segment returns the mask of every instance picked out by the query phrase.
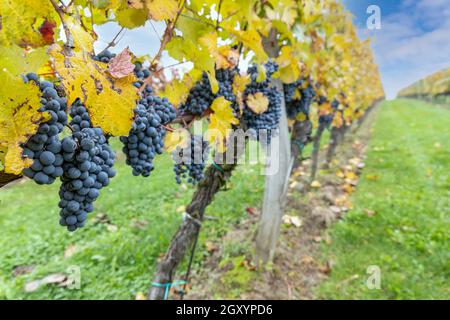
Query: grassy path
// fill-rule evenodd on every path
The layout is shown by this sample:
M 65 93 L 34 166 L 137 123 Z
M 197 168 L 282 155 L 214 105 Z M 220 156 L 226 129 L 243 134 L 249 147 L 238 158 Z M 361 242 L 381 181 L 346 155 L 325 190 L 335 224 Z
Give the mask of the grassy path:
M 450 298 L 450 244 L 449 240 L 450 224 L 450 111 L 415 101 L 397 100 L 384 103 L 378 112 L 363 174 L 352 200 L 354 209 L 335 225 L 331 228 L 332 245 L 324 247 L 324 257 L 335 262 L 330 278 L 323 283 L 317 292 L 318 298 L 345 299 L 446 299 Z M 381 273 L 381 289 L 369 290 L 365 283 L 369 275 L 366 269 L 371 265 L 379 266 Z M 374 211 L 375 215 L 369 217 L 367 212 Z

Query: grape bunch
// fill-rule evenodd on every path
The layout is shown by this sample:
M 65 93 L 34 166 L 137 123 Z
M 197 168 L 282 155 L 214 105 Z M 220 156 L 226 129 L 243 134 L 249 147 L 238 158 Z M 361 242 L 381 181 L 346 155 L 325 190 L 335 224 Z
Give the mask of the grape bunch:
M 216 97 L 223 97 L 227 100 L 231 102 L 231 106 L 236 117 L 239 113 L 240 109 L 235 95 L 233 92 L 233 85 L 234 77 L 239 74 L 239 70 L 236 66 L 235 68 L 222 69 L 218 69 L 215 71 L 215 75 L 218 82 L 219 88 L 218 93 L 217 91 Z
M 40 81 L 35 73 L 28 73 L 25 77 L 25 81 L 34 81 L 39 87 L 42 94 L 40 112 L 45 112 L 50 116 L 49 120 L 40 124 L 36 134 L 31 137 L 23 147 L 23 155 L 28 158 L 33 160 L 31 167 L 24 169 L 23 174 L 28 177 L 33 179 L 37 184 L 52 184 L 55 180 L 63 174 L 63 158 L 61 154 L 61 143 L 57 135 L 62 132 L 67 122 L 67 116 L 66 112 L 67 106 L 67 102 L 66 98 L 60 95 L 53 83 L 46 81 Z
M 95 61 L 99 61 L 105 63 L 109 63 L 111 59 L 115 57 L 116 55 L 115 53 L 111 53 L 109 50 L 106 50 L 101 52 L 97 55 L 94 55 L 93 58 Z
M 201 79 L 195 83 L 195 85 L 191 88 L 186 102 L 179 107 L 180 114 L 202 115 L 215 99 L 215 96 L 212 92 L 212 88 L 206 72 L 203 72 Z
M 132 173 L 136 176 L 143 175 L 141 176 L 148 177 L 154 168 L 153 161 L 156 155 L 163 152 L 166 130 L 163 126 L 173 121 L 176 117 L 176 111 L 166 98 L 161 98 L 152 95 L 152 91 L 150 87 L 146 87 L 143 93 L 142 98 L 138 103 L 134 111 L 135 115 L 132 128 L 128 136 L 119 138 L 124 145 L 123 152 L 127 155 L 126 163 L 133 168 Z
M 94 210 L 93 202 L 98 198 L 101 189 L 109 184 L 109 180 L 117 174 L 113 168 L 115 155 L 108 143 L 101 128 L 93 128 L 87 111 L 84 105 L 78 99 L 71 108 L 71 113 L 72 120 L 70 124 L 73 131 L 72 135 L 64 138 L 61 144 L 64 162 L 63 167 L 64 172 L 61 178 L 62 182 L 59 193 L 60 198 L 59 207 L 61 208 L 60 215 L 60 225 L 66 226 L 69 231 L 73 231 L 84 226 L 88 213 Z
M 324 125 L 327 127 L 333 122 L 334 116 L 335 111 L 338 109 L 339 103 L 335 98 L 331 103 L 331 106 L 333 110 L 333 113 L 331 113 L 324 115 L 320 115 L 319 118 L 319 123 Z M 326 102 L 327 101 L 325 97 L 321 96 L 319 99 L 319 104 L 322 104 Z
M 182 178 L 187 180 L 190 183 L 194 185 L 201 181 L 204 177 L 205 163 L 209 154 L 209 147 L 207 141 L 204 141 L 202 136 L 198 135 L 190 136 L 190 142 L 186 148 L 178 147 L 172 153 L 174 164 L 175 179 L 178 184 L 181 184 Z
M 303 88 L 304 80 L 299 80 L 291 84 L 284 84 L 284 92 L 286 105 L 286 109 L 288 117 L 292 119 L 295 119 L 298 113 L 302 113 L 308 116 L 309 112 L 309 108 L 315 97 L 314 87 L 312 86 L 310 82 L 306 88 Z M 300 99 L 295 98 L 295 92 L 298 88 L 301 96 Z
M 255 113 L 245 104 L 243 115 L 243 118 L 248 127 L 259 140 L 259 130 L 266 130 L 267 134 L 267 140 L 263 142 L 270 142 L 270 138 L 272 134 L 272 131 L 278 128 L 279 121 L 281 114 L 281 96 L 277 89 L 271 85 L 271 76 L 277 69 L 276 63 L 270 61 L 265 65 L 266 73 L 266 79 L 260 82 L 257 82 L 257 70 L 256 66 L 251 66 L 248 71 L 251 77 L 251 83 L 248 84 L 244 92 L 244 101 L 246 101 L 249 95 L 254 95 L 259 92 L 268 98 L 269 102 L 268 109 L 264 112 L 260 114 Z

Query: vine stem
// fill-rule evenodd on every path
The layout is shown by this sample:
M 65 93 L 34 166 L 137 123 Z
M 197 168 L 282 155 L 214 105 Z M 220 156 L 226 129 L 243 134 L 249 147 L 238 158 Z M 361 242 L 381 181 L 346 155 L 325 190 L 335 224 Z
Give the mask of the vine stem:
M 114 37 L 103 50 L 99 53 L 97 54 L 99 55 L 103 53 L 110 48 L 115 46 L 116 45 L 117 45 L 116 41 L 119 36 L 125 28 L 123 26 Z
M 72 50 L 74 47 L 74 41 L 71 33 L 65 21 L 64 17 L 64 13 L 62 8 L 58 6 L 58 4 L 54 1 L 56 0 L 50 0 L 54 8 L 58 14 L 60 18 L 65 34 L 66 38 L 66 42 L 64 46 L 65 47 L 66 55 L 71 56 L 72 54 Z
M 174 132 L 175 130 L 169 126 L 161 125 L 163 128 L 170 132 Z
M 157 53 L 153 59 L 151 63 L 152 66 L 160 59 L 163 52 L 164 51 L 167 44 L 171 39 L 173 35 L 173 30 L 175 27 L 179 17 L 185 6 L 187 0 L 183 0 L 182 4 L 177 13 L 173 21 L 169 21 L 164 32 L 160 47 Z
M 219 0 L 217 14 L 216 26 L 216 30 L 218 30 L 220 26 L 219 23 L 220 25 L 220 14 L 222 2 L 222 0 Z

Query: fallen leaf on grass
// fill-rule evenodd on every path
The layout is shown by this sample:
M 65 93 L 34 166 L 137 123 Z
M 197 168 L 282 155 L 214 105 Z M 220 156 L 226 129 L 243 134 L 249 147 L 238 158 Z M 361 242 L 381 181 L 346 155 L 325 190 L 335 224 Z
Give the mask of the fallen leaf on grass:
M 64 257 L 67 258 L 71 257 L 76 252 L 77 248 L 77 246 L 75 245 L 69 245 L 69 248 L 68 246 L 64 253 Z
M 309 265 L 314 264 L 315 261 L 314 260 L 311 256 L 303 256 L 300 261 L 302 264 Z
M 296 216 L 284 215 L 282 219 L 284 224 L 288 225 L 292 225 L 298 228 L 302 226 L 302 220 L 298 217 Z
M 257 209 L 251 207 L 247 207 L 249 208 L 246 208 L 246 212 L 250 214 L 250 215 L 254 215 L 255 216 L 259 214 L 257 213 L 259 213 Z
M 316 180 L 312 182 L 311 185 L 312 188 L 320 188 L 321 186 L 320 182 Z
M 15 277 L 26 274 L 32 273 L 35 267 L 34 265 L 24 265 L 22 266 L 18 266 L 14 267 L 13 274 L 14 278 Z
M 107 230 L 110 232 L 116 232 L 118 231 L 118 227 L 115 225 L 111 224 L 107 224 Z
M 363 209 L 366 213 L 368 217 L 373 217 L 376 213 L 376 211 L 367 209 Z
M 24 288 L 25 292 L 29 293 L 38 290 L 42 285 L 51 284 L 63 284 L 67 280 L 67 276 L 63 274 L 57 273 L 56 274 L 52 274 L 47 276 L 42 279 L 35 280 L 26 284 Z
M 366 179 L 370 181 L 375 181 L 379 180 L 379 176 L 377 175 L 368 175 L 367 174 Z
M 210 253 L 211 253 L 218 250 L 218 246 L 212 242 L 208 241 L 205 243 L 207 251 Z

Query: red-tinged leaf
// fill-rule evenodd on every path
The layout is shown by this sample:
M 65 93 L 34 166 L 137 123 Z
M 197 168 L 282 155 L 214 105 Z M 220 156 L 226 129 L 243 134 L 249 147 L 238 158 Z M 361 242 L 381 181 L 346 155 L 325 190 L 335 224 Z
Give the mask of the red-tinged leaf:
M 41 34 L 46 44 L 50 44 L 54 43 L 54 29 L 56 26 L 56 24 L 47 20 L 45 20 L 43 24 L 39 27 L 39 31 Z
M 133 73 L 135 66 L 131 61 L 132 59 L 132 54 L 127 47 L 124 50 L 111 60 L 110 64 L 108 68 L 108 73 L 115 78 L 123 78 Z

